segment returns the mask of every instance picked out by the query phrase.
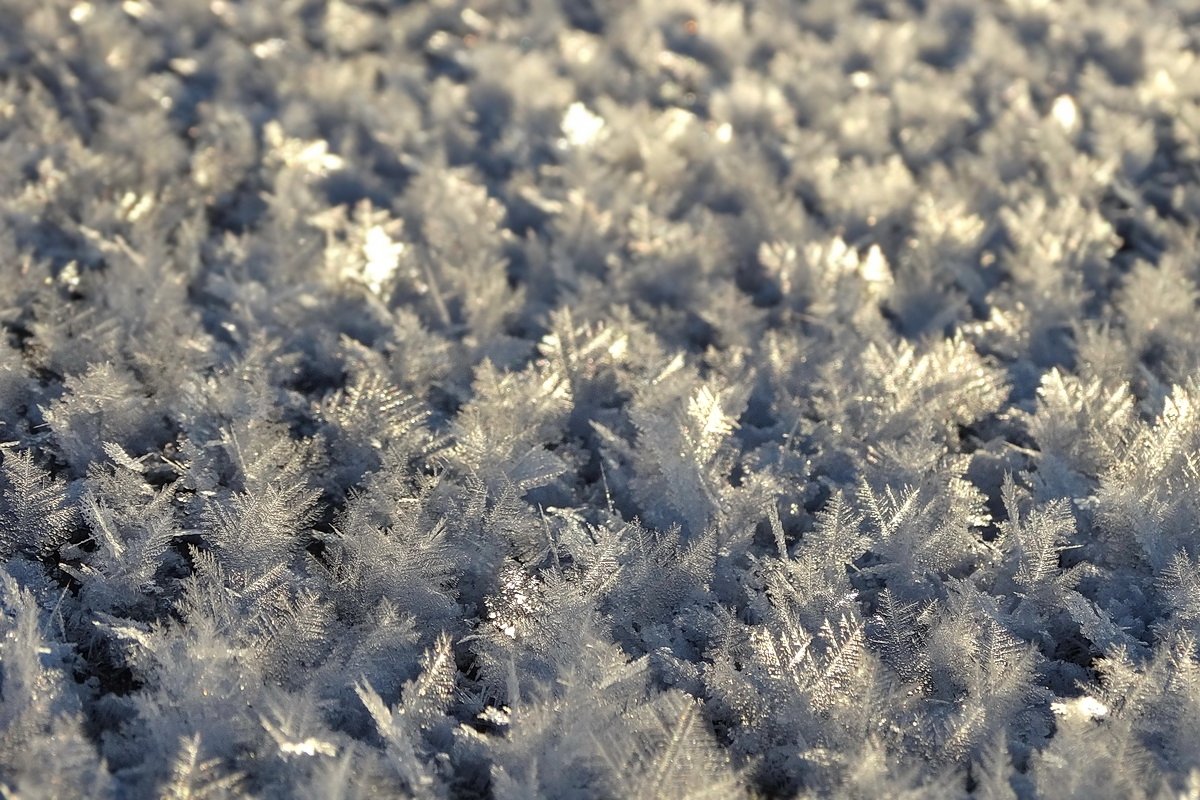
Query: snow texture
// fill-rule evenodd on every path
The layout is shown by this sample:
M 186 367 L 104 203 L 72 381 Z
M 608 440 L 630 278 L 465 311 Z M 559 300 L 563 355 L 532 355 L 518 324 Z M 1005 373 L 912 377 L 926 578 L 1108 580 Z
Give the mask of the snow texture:
M 1200 0 L 0 0 L 0 795 L 10 798 L 783 798 L 1200 798 Z

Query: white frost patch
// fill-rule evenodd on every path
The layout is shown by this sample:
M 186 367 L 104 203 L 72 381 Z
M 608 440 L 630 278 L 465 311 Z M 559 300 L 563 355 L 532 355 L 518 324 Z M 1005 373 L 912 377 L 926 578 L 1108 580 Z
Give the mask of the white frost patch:
M 366 260 L 362 270 L 361 279 L 374 294 L 381 295 L 384 287 L 397 270 L 400 258 L 405 249 L 405 244 L 392 239 L 382 226 L 377 225 L 370 228 L 367 232 L 363 249 Z
M 708 447 L 714 447 L 737 427 L 737 422 L 726 415 L 719 399 L 708 386 L 701 386 L 690 400 L 688 412 L 698 431 L 701 441 Z
M 1052 703 L 1051 710 L 1058 716 L 1077 719 L 1099 720 L 1106 717 L 1110 710 L 1108 706 L 1096 698 L 1089 696 L 1084 696 L 1074 699 Z
M 280 751 L 285 754 L 294 755 L 314 756 L 318 754 L 330 756 L 338 755 L 336 746 L 328 742 L 312 738 L 308 738 L 301 742 L 284 741 L 279 744 Z
M 565 138 L 570 145 L 577 147 L 585 146 L 593 142 L 599 135 L 605 126 L 604 119 L 591 111 L 582 102 L 574 102 L 568 108 L 563 117 L 562 128 Z
M 341 169 L 344 165 L 344 161 L 339 155 L 329 152 L 329 143 L 324 140 L 305 141 L 286 136 L 279 122 L 273 120 L 264 125 L 264 136 L 268 145 L 276 151 L 278 157 L 287 166 L 301 169 L 317 176 L 322 176 L 331 171 Z
M 674 143 L 686 135 L 696 119 L 695 115 L 685 109 L 677 108 L 670 108 L 662 113 L 656 122 L 660 128 L 662 139 L 667 142 Z
M 137 0 L 125 0 L 121 6 L 122 10 L 129 16 L 135 19 L 141 19 L 149 15 L 152 10 L 149 4 L 141 2 Z
M 1078 124 L 1078 110 L 1074 100 L 1069 95 L 1061 95 L 1054 101 L 1051 112 L 1052 117 L 1065 131 L 1070 132 L 1074 131 Z
M 285 50 L 286 46 L 285 40 L 278 38 L 270 38 L 255 43 L 251 46 L 251 50 L 255 57 L 261 60 L 267 60 L 278 56 Z
M 1168 71 L 1164 69 L 1158 69 L 1154 76 L 1153 85 L 1156 94 L 1166 97 L 1174 96 L 1178 91 L 1178 87 Z
M 856 89 L 865 90 L 871 87 L 874 81 L 870 73 L 863 71 L 856 71 L 850 75 L 850 82 Z
M 873 283 L 891 283 L 893 279 L 888 263 L 879 245 L 872 245 L 859 267 L 860 273 L 864 280 Z

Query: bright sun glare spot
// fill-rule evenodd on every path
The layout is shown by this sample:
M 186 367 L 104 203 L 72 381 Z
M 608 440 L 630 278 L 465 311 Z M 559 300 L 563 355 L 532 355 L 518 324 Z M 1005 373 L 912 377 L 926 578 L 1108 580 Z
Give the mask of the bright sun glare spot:
M 886 259 L 879 245 L 872 245 L 867 254 L 860 264 L 860 273 L 865 281 L 880 283 L 892 281 L 891 272 Z
M 373 293 L 380 294 L 384 286 L 396 271 L 400 257 L 405 249 L 404 243 L 393 240 L 381 226 L 374 226 L 368 230 L 363 250 L 366 257 L 362 278 Z
M 600 134 L 605 125 L 604 119 L 592 112 L 582 102 L 574 102 L 569 107 L 563 117 L 562 124 L 563 133 L 570 144 L 577 147 L 584 146 L 593 142 Z
M 1070 132 L 1074 130 L 1078 123 L 1078 109 L 1073 99 L 1067 95 L 1061 95 L 1054 101 L 1051 113 L 1054 119 L 1065 131 Z

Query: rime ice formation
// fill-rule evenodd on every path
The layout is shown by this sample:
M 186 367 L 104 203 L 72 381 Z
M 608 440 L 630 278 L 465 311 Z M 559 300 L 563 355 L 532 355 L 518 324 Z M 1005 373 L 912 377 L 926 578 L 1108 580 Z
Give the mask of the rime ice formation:
M 23 798 L 871 798 L 1200 798 L 1200 254 L 1200 4 L 1194 0 L 328 0 L 3 0 L 0 24 L 0 795 Z

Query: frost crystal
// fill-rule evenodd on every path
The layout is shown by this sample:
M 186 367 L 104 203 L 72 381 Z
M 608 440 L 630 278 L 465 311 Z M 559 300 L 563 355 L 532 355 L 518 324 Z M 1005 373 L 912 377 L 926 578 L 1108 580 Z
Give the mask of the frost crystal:
M 1073 99 L 1067 95 L 1061 95 L 1054 100 L 1051 111 L 1054 120 L 1067 132 L 1073 132 L 1077 126 L 1079 114 L 1078 109 Z
M 587 145 L 595 141 L 605 126 L 605 120 L 594 113 L 579 101 L 570 105 L 564 115 L 562 122 L 562 129 L 568 143 L 577 147 Z
M 393 241 L 383 227 L 377 225 L 370 228 L 367 232 L 363 250 L 366 259 L 362 273 L 362 277 L 367 286 L 376 294 L 381 294 L 383 288 L 396 272 L 400 256 L 405 251 L 405 244 Z

